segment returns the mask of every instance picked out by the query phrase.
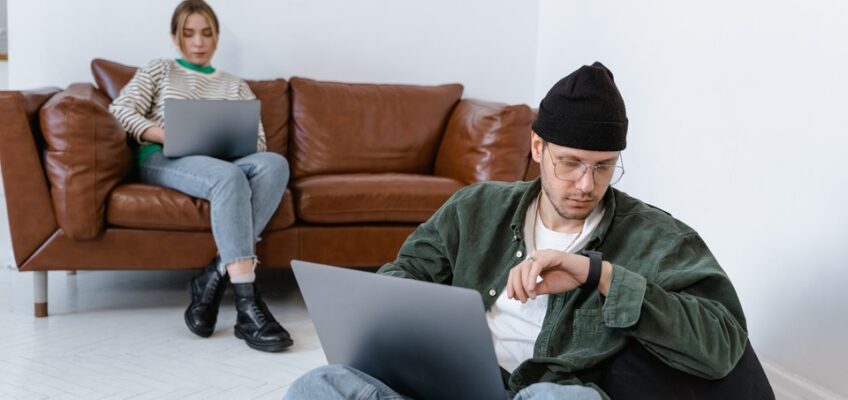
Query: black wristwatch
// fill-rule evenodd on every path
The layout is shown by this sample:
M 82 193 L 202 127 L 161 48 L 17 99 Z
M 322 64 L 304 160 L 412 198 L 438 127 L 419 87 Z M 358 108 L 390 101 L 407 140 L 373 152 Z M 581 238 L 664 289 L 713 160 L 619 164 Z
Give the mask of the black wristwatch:
M 601 278 L 603 257 L 601 252 L 590 250 L 584 250 L 579 254 L 589 257 L 590 261 L 588 275 L 586 280 L 580 287 L 581 289 L 590 290 L 595 290 L 598 286 Z

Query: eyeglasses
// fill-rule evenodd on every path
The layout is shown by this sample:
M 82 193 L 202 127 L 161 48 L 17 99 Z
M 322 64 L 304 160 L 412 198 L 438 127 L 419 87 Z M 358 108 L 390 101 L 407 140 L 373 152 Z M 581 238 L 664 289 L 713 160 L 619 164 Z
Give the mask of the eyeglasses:
M 554 174 L 559 180 L 571 182 L 575 182 L 580 180 L 590 168 L 592 168 L 594 183 L 601 185 L 614 185 L 621 179 L 624 174 L 623 159 L 619 152 L 619 159 L 622 165 L 608 164 L 600 164 L 590 165 L 581 161 L 573 160 L 563 160 L 555 161 L 552 154 L 550 156 L 554 169 Z

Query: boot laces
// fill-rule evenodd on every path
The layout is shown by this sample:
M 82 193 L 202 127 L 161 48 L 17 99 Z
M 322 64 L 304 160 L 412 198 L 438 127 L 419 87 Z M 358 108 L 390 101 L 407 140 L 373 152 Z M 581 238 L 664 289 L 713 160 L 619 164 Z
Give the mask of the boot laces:
M 203 292 L 202 299 L 203 303 L 209 303 L 213 302 L 215 298 L 222 280 L 220 276 L 216 275 L 209 284 Z
M 251 304 L 251 308 L 253 312 L 257 317 L 261 325 L 264 325 L 266 322 L 275 321 L 271 313 L 266 304 L 257 292 L 255 295 L 254 300 Z

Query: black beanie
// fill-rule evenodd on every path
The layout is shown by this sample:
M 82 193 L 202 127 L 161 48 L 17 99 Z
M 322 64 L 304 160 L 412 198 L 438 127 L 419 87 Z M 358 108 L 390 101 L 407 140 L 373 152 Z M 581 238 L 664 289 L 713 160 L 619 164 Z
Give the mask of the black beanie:
M 562 79 L 553 86 L 541 102 L 537 118 L 532 127 L 535 132 L 546 141 L 559 145 L 574 148 L 597 151 L 619 151 L 625 149 L 628 123 L 623 100 L 614 82 L 613 75 L 601 62 L 596 62 L 590 66 L 584 66 Z

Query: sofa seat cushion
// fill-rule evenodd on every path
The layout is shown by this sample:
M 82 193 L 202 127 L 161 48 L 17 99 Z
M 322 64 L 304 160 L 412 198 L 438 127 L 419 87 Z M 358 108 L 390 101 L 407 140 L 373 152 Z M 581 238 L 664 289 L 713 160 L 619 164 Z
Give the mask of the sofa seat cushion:
M 409 174 L 389 173 L 387 174 L 358 174 L 326 175 L 303 178 L 294 182 L 293 187 L 297 207 L 297 216 L 303 221 L 315 223 L 351 223 L 374 222 L 420 223 L 425 221 L 452 195 L 465 184 L 450 178 Z
M 129 228 L 183 231 L 195 231 L 206 232 L 211 231 L 210 214 L 210 207 L 208 201 L 192 197 L 178 191 L 159 186 L 137 183 L 131 183 L 119 186 L 111 192 L 107 206 L 107 221 L 109 225 Z M 269 231 L 283 229 L 293 225 L 295 220 L 291 191 L 287 188 L 281 203 L 265 230 Z

